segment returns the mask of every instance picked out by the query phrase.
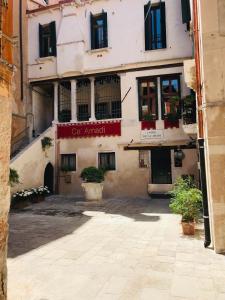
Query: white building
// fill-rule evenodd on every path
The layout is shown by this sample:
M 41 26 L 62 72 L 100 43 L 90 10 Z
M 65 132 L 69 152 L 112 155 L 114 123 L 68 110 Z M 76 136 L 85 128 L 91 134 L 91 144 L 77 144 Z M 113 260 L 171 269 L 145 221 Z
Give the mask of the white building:
M 77 1 L 49 1 L 49 5 L 28 11 L 28 42 L 29 52 L 28 65 L 29 83 L 32 88 L 32 100 L 34 119 L 34 129 L 36 136 L 53 124 L 56 131 L 55 164 L 55 189 L 62 194 L 69 194 L 78 196 L 82 194 L 80 175 L 82 169 L 91 165 L 109 168 L 105 182 L 105 196 L 145 196 L 148 192 L 161 192 L 168 191 L 178 175 L 193 175 L 198 181 L 197 154 L 193 140 L 194 130 L 192 137 L 184 132 L 182 101 L 183 97 L 189 95 L 190 91 L 185 84 L 183 67 L 184 61 L 192 57 L 192 42 L 186 25 L 182 22 L 181 0 L 150 1 L 146 0 L 99 0 Z M 70 172 L 65 176 L 65 169 Z

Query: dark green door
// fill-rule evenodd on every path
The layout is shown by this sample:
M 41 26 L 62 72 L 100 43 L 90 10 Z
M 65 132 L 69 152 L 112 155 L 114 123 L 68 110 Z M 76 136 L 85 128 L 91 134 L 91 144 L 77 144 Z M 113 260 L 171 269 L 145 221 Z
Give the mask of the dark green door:
M 152 183 L 155 184 L 170 184 L 172 183 L 171 172 L 171 153 L 170 149 L 153 149 L 155 150 L 151 150 L 151 157 L 152 177 Z

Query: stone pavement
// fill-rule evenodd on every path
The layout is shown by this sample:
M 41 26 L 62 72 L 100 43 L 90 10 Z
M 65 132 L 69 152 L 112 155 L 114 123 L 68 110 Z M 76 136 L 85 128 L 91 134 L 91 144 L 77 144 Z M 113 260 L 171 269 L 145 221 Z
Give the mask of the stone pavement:
M 36 204 L 21 211 L 11 212 L 10 221 L 9 253 L 8 266 L 8 300 L 152 300 L 190 299 L 199 300 L 225 300 L 225 256 L 216 254 L 210 249 L 204 249 L 202 238 L 202 228 L 198 229 L 195 237 L 184 237 L 181 233 L 179 216 L 170 214 L 168 210 L 168 200 L 160 199 L 111 199 L 99 204 L 87 204 L 70 199 L 55 196 L 42 203 Z

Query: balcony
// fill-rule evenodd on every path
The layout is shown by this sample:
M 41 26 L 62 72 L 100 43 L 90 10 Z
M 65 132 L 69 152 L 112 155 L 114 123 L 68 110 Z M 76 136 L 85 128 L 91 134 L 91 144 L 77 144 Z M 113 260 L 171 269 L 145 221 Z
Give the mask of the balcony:
M 93 78 L 87 78 L 69 81 L 60 82 L 58 92 L 58 121 L 61 123 L 70 122 L 70 121 L 74 123 L 79 122 L 122 118 L 121 117 L 121 95 L 120 78 L 114 74 L 109 76 L 104 76 Z

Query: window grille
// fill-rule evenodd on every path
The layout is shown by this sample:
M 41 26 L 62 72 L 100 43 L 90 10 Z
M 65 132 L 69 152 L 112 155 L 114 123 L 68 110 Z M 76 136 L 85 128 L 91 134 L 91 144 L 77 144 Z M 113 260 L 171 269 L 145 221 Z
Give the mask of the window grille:
M 76 171 L 76 154 L 61 154 L 61 171 Z
M 149 168 L 150 164 L 149 157 L 149 151 L 145 150 L 140 150 L 139 153 L 139 168 Z
M 89 79 L 81 79 L 83 80 L 78 80 L 77 85 L 77 117 L 78 121 L 88 121 L 91 115 L 91 87 Z
M 106 153 L 99 153 L 99 168 L 101 168 L 105 170 L 114 170 L 116 169 L 115 162 L 115 153 L 113 152 L 110 152 Z
M 112 75 L 114 76 L 110 76 L 100 77 L 95 80 L 95 107 L 96 119 L 101 120 L 99 119 L 104 119 L 121 118 L 121 97 L 120 78 L 117 76 Z
M 70 82 L 64 82 L 59 84 L 59 122 L 70 122 L 71 118 L 71 87 Z

